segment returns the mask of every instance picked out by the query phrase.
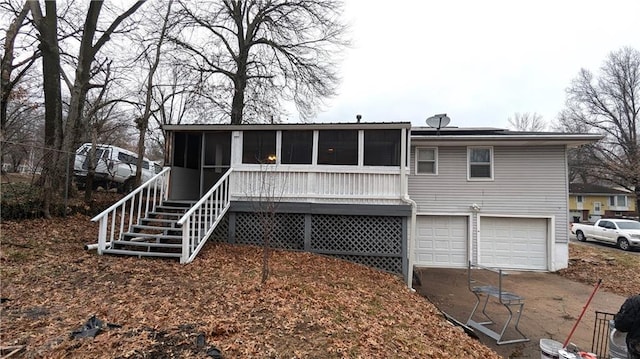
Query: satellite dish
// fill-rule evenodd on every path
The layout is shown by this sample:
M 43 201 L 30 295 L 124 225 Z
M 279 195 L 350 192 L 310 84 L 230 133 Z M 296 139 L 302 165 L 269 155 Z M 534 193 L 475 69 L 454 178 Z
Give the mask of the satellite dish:
M 428 126 L 434 128 L 439 129 L 447 126 L 450 122 L 450 118 L 445 114 L 438 114 L 427 118 L 426 123 Z

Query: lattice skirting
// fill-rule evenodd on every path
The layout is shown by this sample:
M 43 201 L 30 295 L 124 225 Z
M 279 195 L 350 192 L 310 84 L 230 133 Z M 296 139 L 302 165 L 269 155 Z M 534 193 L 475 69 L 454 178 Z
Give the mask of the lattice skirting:
M 274 213 L 272 219 L 256 213 L 238 212 L 230 213 L 226 228 L 229 234 L 228 241 L 236 243 L 262 245 L 265 227 L 273 233 L 271 247 L 293 250 L 301 250 L 333 256 L 393 273 L 406 274 L 406 245 L 406 219 L 402 217 L 353 215 L 303 214 L 297 213 Z M 225 229 L 220 227 L 216 232 L 218 240 Z M 222 222 L 221 227 L 226 227 Z

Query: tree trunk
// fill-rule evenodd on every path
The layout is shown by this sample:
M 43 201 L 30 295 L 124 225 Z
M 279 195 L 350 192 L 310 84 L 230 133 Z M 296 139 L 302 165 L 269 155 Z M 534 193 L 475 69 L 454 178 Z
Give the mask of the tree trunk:
M 235 81 L 234 94 L 232 102 L 231 115 L 231 125 L 238 125 L 243 123 L 244 98 L 247 81 L 242 75 L 238 74 Z
M 39 47 L 42 53 L 43 73 L 43 85 L 45 105 L 45 132 L 44 136 L 45 148 L 45 158 L 42 175 L 42 210 L 45 218 L 51 218 L 50 208 L 55 190 L 59 189 L 60 181 L 60 149 L 62 145 L 63 135 L 62 129 L 63 125 L 62 116 L 61 82 L 60 77 L 60 56 L 57 35 L 57 9 L 55 1 L 45 1 L 46 16 L 43 16 L 38 1 L 30 1 L 31 10 L 40 36 L 40 43 Z

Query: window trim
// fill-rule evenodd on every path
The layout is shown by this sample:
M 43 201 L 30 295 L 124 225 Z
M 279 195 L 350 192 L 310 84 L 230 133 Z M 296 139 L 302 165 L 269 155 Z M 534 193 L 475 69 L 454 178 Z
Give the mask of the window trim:
M 582 195 L 576 195 L 576 203 L 584 203 L 584 196 Z
M 429 176 L 437 176 L 438 174 L 438 147 L 433 147 L 419 146 L 421 147 L 416 147 L 414 163 L 414 174 L 422 176 L 422 175 Z M 421 149 L 427 150 L 431 148 L 434 152 L 434 161 L 433 159 L 434 167 L 434 172 L 432 173 L 422 173 L 418 171 L 419 158 L 418 154 Z M 427 161 L 423 161 L 421 162 L 425 162 Z
M 626 195 L 611 195 L 609 198 L 609 207 L 614 208 L 628 208 L 628 199 Z M 622 205 L 618 199 L 622 199 L 620 198 L 624 198 L 624 202 Z
M 494 181 L 494 153 L 493 146 L 468 146 L 467 149 L 467 181 Z M 475 149 L 489 149 L 490 160 L 489 164 L 490 168 L 490 177 L 471 177 L 471 164 L 470 158 L 471 152 Z

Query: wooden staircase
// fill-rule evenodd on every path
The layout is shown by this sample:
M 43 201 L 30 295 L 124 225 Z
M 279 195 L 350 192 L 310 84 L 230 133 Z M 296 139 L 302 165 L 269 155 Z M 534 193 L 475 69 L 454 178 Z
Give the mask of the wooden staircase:
M 224 217 L 230 207 L 230 175 L 233 170 L 229 169 L 197 202 L 169 200 L 169 182 L 171 167 L 165 167 L 162 171 L 93 218 L 91 222 L 99 222 L 98 239 L 96 245 L 88 245 L 87 248 L 96 249 L 99 255 L 108 254 L 138 256 L 167 257 L 178 258 L 183 265 L 193 261 L 217 226 Z
M 176 222 L 187 212 L 194 202 L 186 201 L 166 200 L 156 207 L 154 211 L 148 212 L 144 218 L 140 218 L 139 224 L 135 224 L 131 225 L 128 232 L 122 232 L 120 239 L 112 241 L 110 247 L 104 250 L 105 254 L 127 255 L 134 256 L 146 256 L 180 258 L 182 253 L 182 233 L 183 229 L 181 225 Z

